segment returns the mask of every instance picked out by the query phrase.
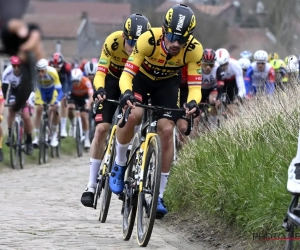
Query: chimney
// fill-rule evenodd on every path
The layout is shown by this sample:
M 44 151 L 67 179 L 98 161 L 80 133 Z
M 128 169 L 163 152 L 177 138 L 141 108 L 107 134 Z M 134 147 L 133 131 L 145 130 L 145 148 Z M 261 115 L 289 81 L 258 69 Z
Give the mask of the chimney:
M 88 13 L 85 11 L 84 10 L 81 14 L 81 19 L 87 19 L 88 17 Z

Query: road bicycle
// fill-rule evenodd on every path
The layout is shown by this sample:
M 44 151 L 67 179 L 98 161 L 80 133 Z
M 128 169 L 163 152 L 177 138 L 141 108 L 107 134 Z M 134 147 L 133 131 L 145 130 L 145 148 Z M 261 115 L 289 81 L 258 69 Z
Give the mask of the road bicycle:
M 10 164 L 13 170 L 14 169 L 15 169 L 19 163 L 21 169 L 25 168 L 24 167 L 25 161 L 25 154 L 24 150 L 26 146 L 26 138 L 24 130 L 24 122 L 22 118 L 22 115 L 23 107 L 20 111 L 16 112 L 14 121 L 12 125 L 10 139 Z M 5 107 L 12 107 L 12 104 L 5 104 Z M 31 113 L 31 109 L 29 108 L 30 115 L 32 115 Z
M 81 116 L 82 108 L 81 108 L 77 105 L 76 104 L 75 111 L 75 132 L 75 137 L 76 143 L 77 155 L 78 157 L 82 157 L 83 153 L 85 136 L 84 136 L 82 124 L 82 120 Z
M 93 206 L 95 210 L 97 207 L 98 199 L 100 199 L 100 210 L 99 221 L 105 224 L 110 204 L 111 196 L 112 193 L 109 187 L 109 176 L 111 172 L 112 165 L 114 164 L 115 156 L 116 133 L 117 125 L 119 121 L 122 117 L 122 109 L 118 106 L 115 112 L 108 139 L 106 148 L 104 152 L 104 156 L 100 168 L 98 175 L 96 191 L 95 194 Z M 93 109 L 93 113 L 95 114 L 100 102 L 95 102 Z M 114 102 L 114 100 L 109 100 L 108 98 L 107 102 Z
M 50 140 L 53 135 L 53 133 L 49 119 L 48 114 L 50 104 L 44 102 L 43 107 L 42 118 L 40 126 L 39 143 L 39 164 L 47 163 L 49 158 L 49 147 L 52 147 L 51 148 L 51 156 L 53 157 L 56 155 L 58 158 L 60 155 L 61 146 L 60 131 L 60 122 L 59 124 L 57 136 L 58 136 L 58 146 L 54 147 L 50 146 Z M 58 111 L 56 109 L 55 115 L 58 115 Z
M 124 191 L 121 196 L 123 201 L 122 211 L 123 217 L 123 240 L 129 240 L 133 230 L 135 219 L 136 221 L 137 241 L 139 245 L 144 247 L 147 246 L 151 236 L 155 219 L 160 219 L 164 216 L 157 213 L 157 206 L 159 193 L 162 158 L 161 140 L 156 132 L 157 130 L 158 113 L 171 111 L 174 112 L 185 112 L 185 109 L 174 109 L 157 106 L 152 106 L 140 104 L 136 104 L 137 107 L 144 108 L 144 116 L 142 124 L 141 131 L 135 134 L 132 142 L 132 146 L 127 163 L 127 169 L 125 175 Z M 119 124 L 120 128 L 124 126 L 128 119 L 131 109 L 129 108 L 125 111 L 123 121 Z M 193 119 L 190 119 L 187 133 L 188 135 L 193 128 Z

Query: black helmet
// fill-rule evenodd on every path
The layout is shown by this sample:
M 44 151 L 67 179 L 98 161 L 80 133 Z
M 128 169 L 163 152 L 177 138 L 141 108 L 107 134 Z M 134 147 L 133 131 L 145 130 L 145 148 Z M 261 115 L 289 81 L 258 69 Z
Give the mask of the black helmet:
M 196 25 L 196 19 L 193 11 L 188 6 L 181 4 L 176 4 L 167 11 L 163 18 L 163 24 L 166 33 L 171 33 L 180 36 L 187 37 L 192 34 Z
M 131 40 L 134 42 L 137 40 L 140 35 L 151 28 L 151 26 L 148 19 L 144 16 L 136 13 L 131 15 L 125 21 L 123 30 L 124 34 L 126 40 Z M 132 47 L 134 45 L 133 43 Z

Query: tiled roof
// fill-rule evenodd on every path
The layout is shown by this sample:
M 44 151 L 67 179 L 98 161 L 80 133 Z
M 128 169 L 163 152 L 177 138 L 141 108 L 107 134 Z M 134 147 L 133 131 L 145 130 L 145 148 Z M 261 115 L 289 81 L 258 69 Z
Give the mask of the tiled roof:
M 217 16 L 227 9 L 233 5 L 231 4 L 233 3 L 229 2 L 222 5 L 208 5 L 198 4 L 194 4 L 195 8 L 197 8 L 199 11 L 208 15 L 215 16 Z

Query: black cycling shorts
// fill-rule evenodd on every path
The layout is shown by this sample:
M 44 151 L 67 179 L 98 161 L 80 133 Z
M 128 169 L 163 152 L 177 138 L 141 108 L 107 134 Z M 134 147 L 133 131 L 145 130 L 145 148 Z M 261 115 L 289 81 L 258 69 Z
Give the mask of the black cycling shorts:
M 235 97 L 238 93 L 238 89 L 237 84 L 235 79 L 231 80 L 226 80 L 224 81 L 225 85 L 225 92 L 227 93 L 228 103 L 232 103 Z
M 167 108 L 172 108 L 174 109 L 179 108 L 180 103 L 179 96 L 179 88 L 181 81 L 181 76 L 176 76 L 169 78 L 161 80 L 156 81 L 152 80 L 145 75 L 139 71 L 133 79 L 133 92 L 135 97 L 137 101 L 146 104 L 148 99 L 147 94 L 150 94 L 151 101 L 151 105 L 163 106 Z M 176 123 L 178 115 L 174 113 L 179 113 L 181 112 L 167 111 L 163 113 L 159 113 L 158 118 L 159 119 L 165 118 L 173 121 Z
M 73 104 L 74 104 L 79 107 L 80 111 L 84 111 L 86 110 L 85 106 L 86 104 L 88 99 L 89 99 L 88 95 L 80 96 L 76 96 L 71 94 L 69 97 L 68 102 L 68 103 Z
M 217 91 L 217 87 L 212 87 L 214 88 L 206 89 L 201 88 L 201 92 L 202 96 L 201 103 L 204 103 L 209 102 L 209 96 L 212 91 Z
M 10 88 L 8 93 L 7 96 L 6 100 L 7 98 L 7 103 L 9 104 L 17 102 L 16 101 L 16 96 L 18 92 L 17 88 Z
M 103 123 L 107 123 L 111 124 L 115 112 L 117 108 L 118 107 L 114 104 L 110 102 L 102 102 L 104 103 L 100 104 L 96 112 L 95 120 L 95 124 Z M 120 96 L 121 92 L 119 86 L 119 79 L 114 77 L 110 74 L 107 74 L 105 78 L 105 84 L 106 98 L 109 99 L 118 100 Z

